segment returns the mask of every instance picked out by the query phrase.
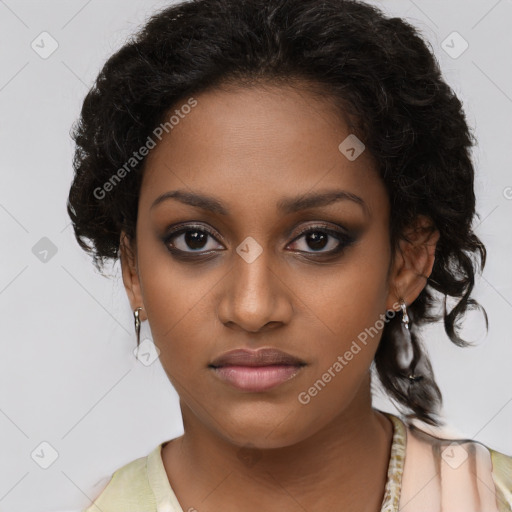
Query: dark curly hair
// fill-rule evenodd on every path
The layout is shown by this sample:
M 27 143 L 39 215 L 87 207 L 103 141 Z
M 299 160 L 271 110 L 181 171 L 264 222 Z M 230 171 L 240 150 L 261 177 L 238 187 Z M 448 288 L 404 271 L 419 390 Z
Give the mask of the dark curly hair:
M 155 14 L 121 49 L 108 59 L 84 100 L 80 117 L 71 131 L 76 147 L 73 163 L 75 174 L 69 193 L 67 208 L 79 245 L 93 256 L 95 267 L 101 271 L 106 260 L 119 258 L 120 235 L 122 230 L 134 241 L 139 191 L 145 158 L 136 164 L 120 186 L 110 188 L 106 199 L 98 199 L 94 191 L 103 186 L 139 149 L 172 108 L 191 95 L 227 84 L 248 86 L 259 83 L 298 85 L 321 95 L 350 120 L 352 133 L 356 133 L 374 158 L 388 193 L 391 206 L 390 239 L 393 249 L 419 213 L 428 217 L 440 233 L 432 273 L 418 298 L 409 307 L 413 353 L 411 369 L 420 368 L 424 380 L 411 386 L 408 371 L 400 362 L 402 335 L 400 314 L 387 321 L 373 362 L 381 383 L 408 420 L 415 418 L 435 426 L 445 422 L 437 416 L 443 400 L 419 334 L 420 326 L 443 318 L 446 335 L 458 346 L 472 345 L 459 336 L 460 320 L 469 308 L 481 308 L 487 325 L 486 311 L 471 297 L 476 270 L 484 268 L 487 250 L 471 229 L 475 214 L 474 171 L 469 152 L 475 140 L 468 127 L 460 100 L 442 78 L 436 58 L 413 26 L 398 17 L 387 18 L 380 9 L 356 0 L 193 0 L 173 5 Z M 454 307 L 448 312 L 447 297 L 456 298 Z M 435 310 L 442 303 L 442 311 Z

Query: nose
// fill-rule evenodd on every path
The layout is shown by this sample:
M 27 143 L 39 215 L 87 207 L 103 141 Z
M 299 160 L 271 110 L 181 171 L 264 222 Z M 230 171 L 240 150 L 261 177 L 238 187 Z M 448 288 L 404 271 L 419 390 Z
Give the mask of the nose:
M 271 251 L 265 250 L 254 261 L 249 262 L 237 255 L 234 259 L 232 270 L 225 276 L 218 308 L 218 315 L 223 324 L 230 328 L 253 332 L 265 331 L 289 323 L 293 313 L 293 294 L 289 286 L 272 265 L 267 255 Z

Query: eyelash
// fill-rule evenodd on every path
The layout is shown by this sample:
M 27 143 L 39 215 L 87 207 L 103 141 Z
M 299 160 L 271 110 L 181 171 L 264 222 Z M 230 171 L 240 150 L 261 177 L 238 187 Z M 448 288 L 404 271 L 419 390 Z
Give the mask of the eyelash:
M 327 224 L 316 224 L 318 225 L 309 226 L 301 229 L 291 243 L 295 242 L 305 235 L 318 232 L 324 233 L 338 240 L 339 244 L 337 248 L 325 252 L 311 251 L 295 251 L 301 254 L 325 256 L 334 256 L 340 254 L 349 246 L 355 242 L 355 237 L 348 234 L 340 230 L 331 229 Z M 185 251 L 170 247 L 169 244 L 173 239 L 189 231 L 197 231 L 206 233 L 219 243 L 215 233 L 209 228 L 203 225 L 198 225 L 190 224 L 185 226 L 180 226 L 172 231 L 163 238 L 163 241 L 169 251 L 176 257 L 185 260 L 198 260 L 203 257 L 210 256 L 216 250 L 204 251 Z

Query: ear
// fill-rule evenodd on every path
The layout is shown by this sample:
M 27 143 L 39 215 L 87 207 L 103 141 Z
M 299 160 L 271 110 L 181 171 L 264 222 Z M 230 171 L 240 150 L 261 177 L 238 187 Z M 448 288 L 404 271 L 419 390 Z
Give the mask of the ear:
M 395 309 L 394 305 L 401 299 L 408 305 L 414 302 L 424 288 L 431 273 L 435 259 L 435 251 L 440 234 L 429 218 L 423 215 L 418 215 L 413 223 L 405 232 L 404 237 L 399 240 L 399 246 L 395 253 L 395 257 L 389 277 L 389 292 L 385 307 L 389 310 Z
M 137 257 L 135 243 L 128 238 L 128 237 L 123 230 L 120 237 L 120 259 L 124 286 L 133 312 L 138 307 L 144 308 L 140 313 L 140 318 L 142 322 L 147 319 L 145 308 L 143 302 L 137 266 Z

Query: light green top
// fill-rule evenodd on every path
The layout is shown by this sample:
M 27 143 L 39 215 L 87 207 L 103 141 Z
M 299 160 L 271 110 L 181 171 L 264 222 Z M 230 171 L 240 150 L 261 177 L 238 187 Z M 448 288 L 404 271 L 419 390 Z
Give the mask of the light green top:
M 444 509 L 454 512 L 512 512 L 512 457 L 493 450 L 475 441 L 439 439 L 414 427 L 410 428 L 394 414 L 384 412 L 391 420 L 394 428 L 390 458 L 381 512 L 434 512 Z M 101 494 L 84 512 L 184 512 L 168 480 L 161 456 L 162 443 L 154 448 L 147 456 L 136 459 L 117 470 Z

